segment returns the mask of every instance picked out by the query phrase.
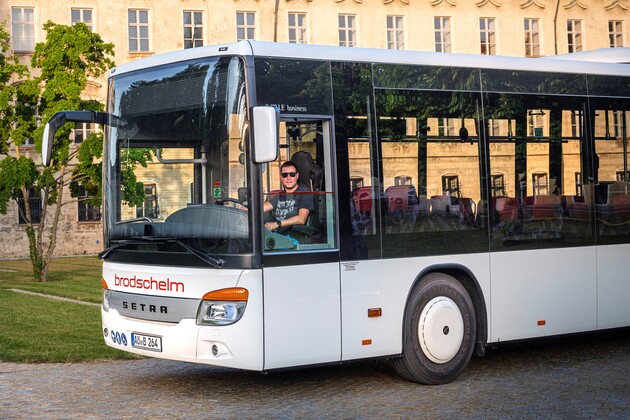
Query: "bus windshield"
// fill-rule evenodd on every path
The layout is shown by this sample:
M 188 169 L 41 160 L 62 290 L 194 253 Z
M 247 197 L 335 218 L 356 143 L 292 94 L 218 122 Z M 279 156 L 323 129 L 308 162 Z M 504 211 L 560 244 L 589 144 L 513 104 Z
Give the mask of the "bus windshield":
M 168 263 L 169 255 L 175 261 L 182 261 L 180 256 L 220 266 L 232 256 L 251 253 L 251 223 L 247 202 L 245 150 L 247 128 L 244 73 L 241 61 L 234 57 L 215 57 L 182 62 L 135 72 L 126 73 L 110 78 L 108 112 L 126 121 L 124 127 L 109 127 L 104 148 L 104 230 L 107 254 L 126 254 L 125 261 L 145 261 L 139 255 L 160 254 L 160 263 Z

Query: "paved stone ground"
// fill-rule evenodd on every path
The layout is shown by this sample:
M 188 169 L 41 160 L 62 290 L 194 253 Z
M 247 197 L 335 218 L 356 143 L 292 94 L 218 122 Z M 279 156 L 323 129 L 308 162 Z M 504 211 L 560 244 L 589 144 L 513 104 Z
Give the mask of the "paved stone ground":
M 181 418 L 296 418 L 320 419 L 331 418 L 358 419 L 413 418 L 448 419 L 630 419 L 630 330 L 541 343 L 533 343 L 490 350 L 486 357 L 473 359 L 464 374 L 456 382 L 441 386 L 422 386 L 401 380 L 387 362 L 364 362 L 339 366 L 279 372 L 264 374 L 153 359 L 76 364 L 43 364 L 35 365 L 0 363 L 0 418 L 151 418 L 158 417 Z

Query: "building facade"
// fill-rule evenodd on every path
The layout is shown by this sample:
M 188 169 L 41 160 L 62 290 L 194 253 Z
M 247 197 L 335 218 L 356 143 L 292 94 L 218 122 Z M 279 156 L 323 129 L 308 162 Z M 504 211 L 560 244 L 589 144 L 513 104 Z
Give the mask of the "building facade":
M 115 62 L 121 64 L 167 51 L 251 39 L 269 41 L 360 47 L 528 57 L 536 57 L 627 45 L 626 22 L 630 13 L 630 0 L 254 0 L 179 0 L 164 2 L 145 0 L 63 0 L 59 2 L 6 0 L 0 7 L 0 18 L 11 35 L 13 52 L 25 63 L 29 62 L 36 43 L 45 41 L 44 23 L 49 20 L 66 25 L 83 22 L 115 46 Z M 78 201 L 64 206 L 55 255 L 95 254 L 102 249 L 100 210 Z M 0 259 L 28 256 L 28 244 L 19 212 L 19 204 L 11 203 L 8 213 L 0 216 Z M 391 170 L 391 185 L 406 184 L 407 178 L 414 178 L 415 161 L 406 162 L 404 157 L 418 155 L 411 145 L 399 145 L 410 150 L 387 150 L 394 164 Z M 158 214 L 161 200 L 158 184 L 147 182 L 145 186 L 146 199 L 144 205 L 135 209 L 137 216 Z M 440 159 L 448 167 L 432 167 L 441 184 L 435 187 L 437 191 L 459 189 L 457 168 L 449 166 L 448 159 Z M 84 95 L 105 102 L 107 82 L 102 78 L 91 82 Z M 428 121 L 435 133 L 459 129 L 458 122 L 438 119 Z M 95 127 L 79 125 L 74 134 L 77 143 Z M 527 127 L 545 129 L 544 119 L 537 121 L 535 114 Z M 504 194 L 514 193 L 497 174 L 497 190 L 507 189 Z M 362 167 L 357 165 L 355 179 L 364 186 L 369 176 L 361 177 Z M 28 201 L 36 208 L 41 202 L 36 191 Z M 550 183 L 540 171 L 540 185 L 549 188 Z M 23 145 L 20 153 L 34 153 L 32 145 Z M 452 152 L 435 150 L 435 156 Z M 467 191 L 467 195 L 477 196 L 479 191 Z M 509 131 L 498 123 L 496 130 Z M 527 176 L 538 180 L 533 172 Z

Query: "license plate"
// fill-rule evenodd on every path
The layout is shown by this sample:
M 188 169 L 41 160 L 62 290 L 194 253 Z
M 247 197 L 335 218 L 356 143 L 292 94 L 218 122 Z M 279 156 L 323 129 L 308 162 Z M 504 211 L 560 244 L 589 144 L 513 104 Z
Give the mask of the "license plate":
M 131 333 L 131 343 L 132 347 L 151 351 L 162 352 L 162 337 L 156 336 L 144 335 L 146 334 Z

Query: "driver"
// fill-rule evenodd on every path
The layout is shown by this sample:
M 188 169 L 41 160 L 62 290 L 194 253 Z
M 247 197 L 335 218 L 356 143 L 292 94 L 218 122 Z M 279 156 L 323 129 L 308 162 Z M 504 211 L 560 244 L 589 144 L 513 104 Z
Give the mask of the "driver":
M 275 210 L 275 220 L 265 223 L 265 227 L 269 230 L 284 229 L 294 225 L 304 225 L 306 222 L 310 213 L 314 208 L 313 198 L 311 192 L 308 187 L 298 183 L 299 175 L 296 165 L 290 161 L 286 161 L 281 165 L 280 172 L 280 178 L 283 188 L 279 193 L 270 194 L 268 201 L 264 202 L 264 212 Z

